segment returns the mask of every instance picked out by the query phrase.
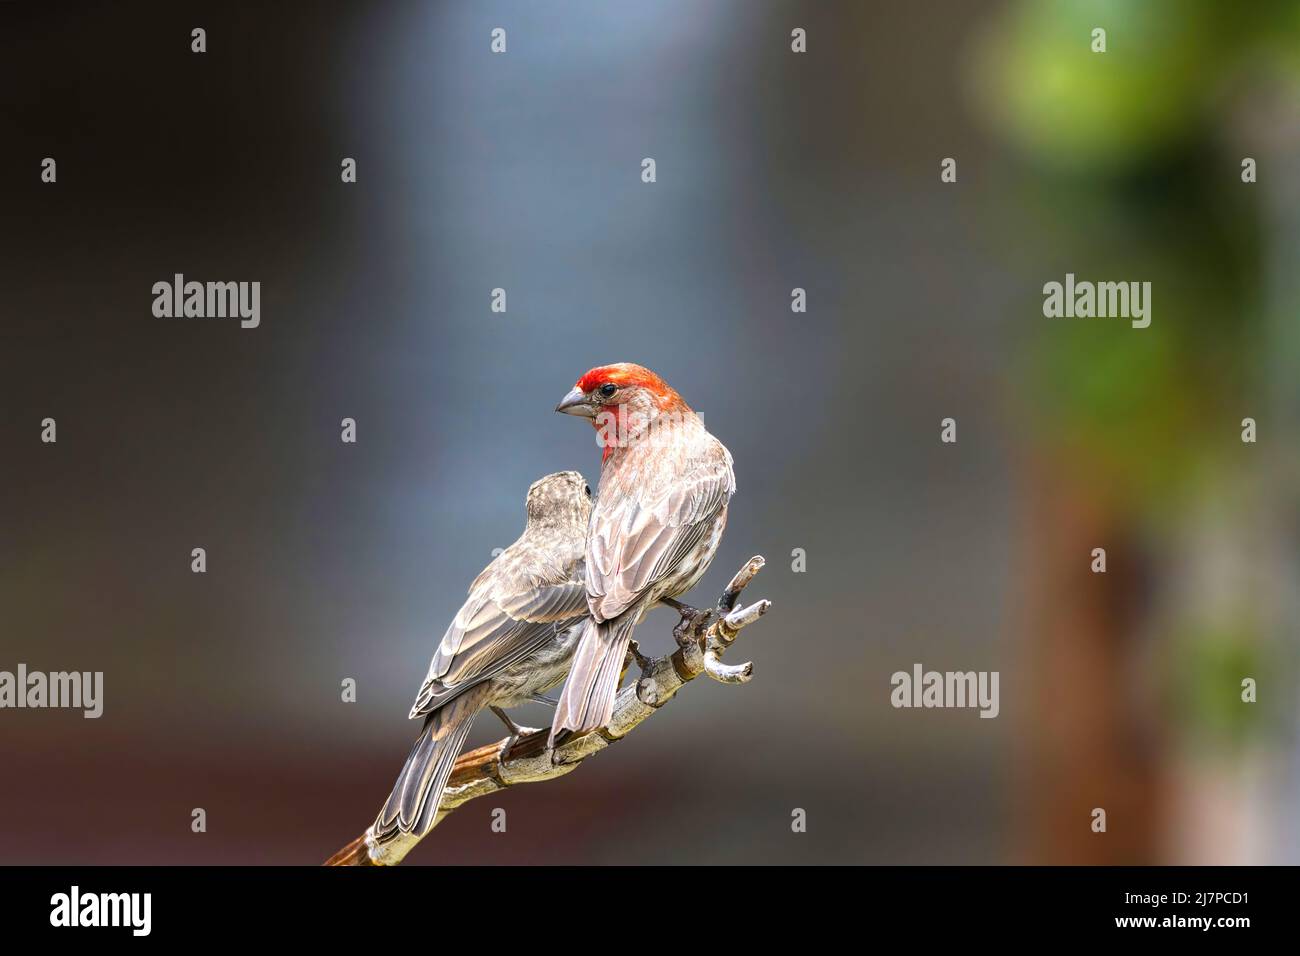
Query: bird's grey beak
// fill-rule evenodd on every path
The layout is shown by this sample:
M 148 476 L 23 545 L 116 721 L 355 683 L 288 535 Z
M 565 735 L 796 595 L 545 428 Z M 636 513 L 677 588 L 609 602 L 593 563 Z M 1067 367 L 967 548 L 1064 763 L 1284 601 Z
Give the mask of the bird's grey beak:
M 594 409 L 588 401 L 586 394 L 576 386 L 569 391 L 555 408 L 556 412 L 594 418 Z

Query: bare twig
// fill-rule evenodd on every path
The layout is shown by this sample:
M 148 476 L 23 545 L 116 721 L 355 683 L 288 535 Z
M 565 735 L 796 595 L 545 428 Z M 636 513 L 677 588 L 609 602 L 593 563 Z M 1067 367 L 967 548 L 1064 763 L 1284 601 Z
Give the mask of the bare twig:
M 729 666 L 721 661 L 724 653 L 739 636 L 740 631 L 764 615 L 771 606 L 767 599 L 737 609 L 739 595 L 766 563 L 760 555 L 750 559 L 733 578 L 718 601 L 716 618 L 702 633 L 680 643 L 674 653 L 658 658 L 645 658 L 634 644 L 631 652 L 640 670 L 640 679 L 619 690 L 611 720 L 597 732 L 563 742 L 553 750 L 547 748 L 548 729 L 539 729 L 521 736 L 505 753 L 506 739 L 463 754 L 457 759 L 441 800 L 435 826 L 449 813 L 470 800 L 522 783 L 541 782 L 567 774 L 587 758 L 627 735 L 670 699 L 687 683 L 702 673 L 721 683 L 742 684 L 752 678 L 752 662 Z M 328 859 L 325 865 L 341 866 L 396 865 L 410 852 L 419 839 L 405 835 L 378 846 L 368 830 Z

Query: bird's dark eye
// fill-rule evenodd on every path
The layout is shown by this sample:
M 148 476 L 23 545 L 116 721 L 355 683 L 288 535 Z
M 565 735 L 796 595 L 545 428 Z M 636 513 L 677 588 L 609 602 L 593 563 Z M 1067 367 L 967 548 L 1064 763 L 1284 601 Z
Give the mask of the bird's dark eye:
M 608 398 L 613 396 L 617 390 L 617 385 L 610 383 L 606 383 L 599 388 L 599 392 L 602 397 Z
M 584 486 L 585 493 L 588 498 L 592 498 L 592 491 L 589 485 Z

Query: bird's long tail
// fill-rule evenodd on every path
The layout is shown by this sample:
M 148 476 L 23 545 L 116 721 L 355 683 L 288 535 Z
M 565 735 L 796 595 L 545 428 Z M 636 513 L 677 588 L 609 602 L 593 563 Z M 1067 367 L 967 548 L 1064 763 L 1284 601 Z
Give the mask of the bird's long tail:
M 432 827 L 443 791 L 475 717 L 485 705 L 488 689 L 486 685 L 478 685 L 467 690 L 430 714 L 427 718 L 421 735 L 414 745 L 391 793 L 372 828 L 374 840 L 381 844 L 405 832 L 422 838 Z
M 635 625 L 636 613 L 632 611 L 610 621 L 598 623 L 588 617 L 580 637 L 571 668 L 556 708 L 550 738 L 552 747 L 563 732 L 568 731 L 575 735 L 583 735 L 603 726 L 610 720 L 628 646 Z

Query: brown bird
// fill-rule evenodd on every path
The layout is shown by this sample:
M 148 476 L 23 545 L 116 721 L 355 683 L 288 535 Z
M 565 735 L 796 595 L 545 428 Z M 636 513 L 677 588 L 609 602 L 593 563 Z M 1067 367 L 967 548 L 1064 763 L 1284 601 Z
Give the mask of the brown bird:
M 472 723 L 481 709 L 490 708 L 508 725 L 512 743 L 519 729 L 502 709 L 535 699 L 564 679 L 587 610 L 583 557 L 592 502 L 591 491 L 579 473 L 567 470 L 537 480 L 527 491 L 527 524 L 520 538 L 499 554 L 470 585 L 469 596 L 443 636 L 409 717 L 424 719 L 424 727 L 370 833 L 380 846 L 404 833 L 420 838 L 432 827 L 446 782 Z
M 580 736 L 604 725 L 610 718 L 626 652 L 635 625 L 660 601 L 682 609 L 673 599 L 694 587 L 710 565 L 725 527 L 728 503 L 736 488 L 730 454 L 683 399 L 656 374 L 636 364 L 621 363 L 588 370 L 556 407 L 556 411 L 591 418 L 603 450 L 601 476 L 586 546 L 585 586 L 589 613 L 554 717 L 550 740 L 553 745 L 566 730 Z

